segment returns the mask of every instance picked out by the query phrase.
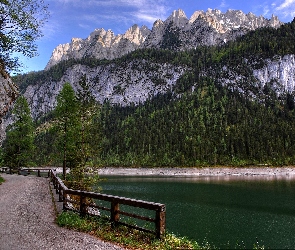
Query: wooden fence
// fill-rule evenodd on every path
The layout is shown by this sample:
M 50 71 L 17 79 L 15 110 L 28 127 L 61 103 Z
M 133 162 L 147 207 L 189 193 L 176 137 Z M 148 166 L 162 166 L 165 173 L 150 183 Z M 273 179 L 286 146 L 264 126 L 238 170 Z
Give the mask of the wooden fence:
M 45 168 L 28 168 L 18 169 L 14 169 L 7 167 L 1 167 L 0 170 L 0 172 L 5 173 L 12 174 L 16 173 L 21 175 L 30 175 L 32 173 L 36 172 L 38 177 L 45 176 L 43 175 L 41 174 L 44 173 L 46 174 L 44 175 L 48 177 L 50 177 L 50 171 L 53 169 Z
M 88 208 L 92 208 L 98 211 L 104 210 L 109 212 L 108 220 L 111 222 L 113 226 L 122 225 L 142 231 L 155 234 L 157 238 L 162 238 L 165 232 L 166 214 L 166 208 L 164 204 L 150 202 L 139 200 L 104 194 L 92 192 L 88 192 L 79 190 L 73 190 L 66 187 L 66 186 L 53 169 L 22 169 L 15 171 L 15 173 L 27 175 L 37 171 L 37 176 L 42 176 L 41 173 L 46 173 L 45 176 L 50 177 L 50 180 L 55 188 L 59 198 L 59 202 L 63 202 L 63 210 L 73 210 L 80 213 L 81 216 L 88 215 L 100 216 L 100 213 L 96 214 L 90 213 Z M 120 220 L 120 215 L 145 221 L 155 224 L 155 230 L 152 230 L 129 223 Z M 154 211 L 154 217 L 149 217 L 124 211 L 120 205 L 125 205 L 136 208 Z M 97 200 L 107 202 L 109 206 L 101 206 L 94 203 L 85 202 L 88 200 L 87 199 Z M 2 168 L 1 171 L 9 173 L 12 173 L 12 170 L 8 168 Z M 69 197 L 72 195 L 79 198 L 74 200 Z
M 50 177 L 53 184 L 56 190 L 59 195 L 59 201 L 63 203 L 63 210 L 74 210 L 69 207 L 69 203 L 74 205 L 79 208 L 75 210 L 79 212 L 82 217 L 87 214 L 94 215 L 88 212 L 88 208 L 92 208 L 100 210 L 108 211 L 110 214 L 109 219 L 113 226 L 120 225 L 124 225 L 131 228 L 146 232 L 153 233 L 159 238 L 163 238 L 162 237 L 165 231 L 166 215 L 166 208 L 164 204 L 162 204 L 132 199 L 110 195 L 84 191 L 68 189 L 62 181 L 56 174 L 53 170 L 50 170 Z M 120 215 L 145 221 L 151 222 L 155 224 L 155 230 L 151 230 L 128 223 L 120 221 Z M 155 211 L 155 215 L 154 218 L 147 217 L 132 213 L 127 212 L 120 209 L 120 205 L 127 205 L 133 207 L 149 210 Z M 95 203 L 86 202 L 87 198 L 108 202 L 109 206 L 108 207 L 96 205 Z M 77 200 L 70 199 L 69 195 L 73 195 L 80 198 Z

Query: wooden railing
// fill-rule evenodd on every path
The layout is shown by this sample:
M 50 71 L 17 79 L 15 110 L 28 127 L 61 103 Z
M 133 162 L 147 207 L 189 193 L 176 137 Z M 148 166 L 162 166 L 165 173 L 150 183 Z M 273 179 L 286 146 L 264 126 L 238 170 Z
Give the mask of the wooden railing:
M 107 211 L 109 212 L 108 218 L 113 226 L 120 225 L 124 225 L 131 228 L 146 232 L 153 233 L 159 238 L 163 236 L 165 231 L 166 215 L 166 208 L 164 204 L 150 202 L 139 200 L 132 199 L 110 195 L 85 191 L 68 189 L 60 178 L 56 174 L 54 170 L 50 170 L 50 177 L 57 194 L 59 194 L 59 201 L 63 203 L 63 210 L 74 210 L 80 213 L 81 217 L 87 214 L 94 215 L 88 212 L 90 208 Z M 155 224 L 155 230 L 152 230 L 137 226 L 126 222 L 120 221 L 120 215 L 145 221 L 151 222 Z M 124 211 L 121 210 L 120 205 L 125 205 L 142 209 L 154 211 L 156 215 L 152 218 L 145 216 Z M 109 206 L 101 206 L 94 203 L 86 202 L 87 198 L 107 202 Z M 69 199 L 71 194 L 80 198 L 77 200 Z M 78 209 L 69 208 L 69 204 L 74 204 Z
M 36 171 L 38 177 L 44 176 L 49 177 L 59 197 L 59 202 L 63 202 L 63 210 L 73 210 L 80 213 L 81 216 L 89 215 L 100 216 L 98 212 L 98 214 L 89 213 L 89 208 L 97 209 L 97 211 L 105 211 L 109 212 L 108 220 L 112 223 L 113 226 L 122 225 L 142 231 L 152 233 L 156 235 L 156 237 L 160 238 L 164 235 L 166 224 L 166 208 L 164 204 L 150 202 L 139 200 L 104 194 L 70 189 L 66 187 L 66 186 L 53 169 L 39 168 L 15 169 L 5 167 L 1 167 L 0 172 L 11 174 L 14 173 L 28 175 Z M 142 227 L 120 220 L 120 215 L 156 224 L 155 225 L 155 230 L 152 230 Z M 153 218 L 124 211 L 120 205 L 126 205 L 131 207 L 153 211 L 155 212 Z M 108 203 L 108 206 L 101 206 L 94 203 L 85 202 L 89 199 L 103 201 Z M 70 198 L 71 195 L 80 198 L 74 200 Z
M 133 199 L 98 193 L 69 189 L 57 175 L 55 170 L 47 168 L 37 168 L 15 169 L 5 167 L 0 168 L 0 172 L 11 174 L 15 173 L 20 174 L 29 175 L 32 173 L 36 172 L 38 177 L 44 176 L 44 172 L 46 177 L 50 177 L 50 181 L 52 182 L 57 194 L 59 194 L 59 202 L 63 202 L 63 210 L 73 210 L 79 212 L 81 216 L 88 215 L 101 216 L 97 214 L 89 213 L 89 208 L 97 209 L 98 211 L 102 210 L 110 212 L 108 218 L 113 226 L 122 225 L 142 231 L 155 234 L 158 238 L 162 238 L 165 232 L 166 214 L 166 208 L 164 204 L 156 203 Z M 152 230 L 129 223 L 120 221 L 120 215 L 145 221 L 150 222 L 155 224 L 155 230 Z M 154 217 L 149 217 L 124 211 L 121 209 L 120 205 L 125 205 L 136 208 L 154 211 L 155 213 Z M 93 203 L 86 202 L 87 198 L 101 201 L 108 202 L 109 207 L 97 205 Z M 79 197 L 78 201 L 69 198 L 72 195 Z M 69 204 L 74 204 L 78 209 L 72 208 L 75 206 L 70 207 Z
M 11 174 L 16 173 L 26 175 L 30 175 L 32 173 L 36 172 L 37 176 L 40 177 L 42 176 L 42 173 L 45 173 L 47 177 L 50 177 L 50 171 L 53 169 L 47 168 L 29 168 L 15 169 L 7 167 L 1 167 L 0 170 L 0 172 L 5 173 Z

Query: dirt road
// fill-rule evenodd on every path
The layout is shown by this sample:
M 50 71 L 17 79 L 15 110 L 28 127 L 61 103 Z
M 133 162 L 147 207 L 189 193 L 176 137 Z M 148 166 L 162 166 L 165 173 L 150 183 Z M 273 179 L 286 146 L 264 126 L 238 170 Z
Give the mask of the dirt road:
M 80 249 L 88 249 L 86 250 L 97 249 L 106 250 L 123 249 L 112 244 L 104 242 L 90 235 L 58 227 L 54 222 L 55 217 L 54 212 L 54 207 L 50 193 L 49 180 L 45 178 L 35 177 L 28 177 L 17 175 L 11 175 L 1 174 L 6 181 L 0 186 L 0 250 L 19 250 L 50 249 L 54 250 L 61 249 Z

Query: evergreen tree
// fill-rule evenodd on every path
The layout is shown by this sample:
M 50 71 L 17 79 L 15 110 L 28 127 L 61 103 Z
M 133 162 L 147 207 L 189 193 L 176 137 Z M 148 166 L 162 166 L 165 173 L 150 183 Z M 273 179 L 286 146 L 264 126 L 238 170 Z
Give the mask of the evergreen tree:
M 13 123 L 8 127 L 7 132 L 6 139 L 4 143 L 4 164 L 12 168 L 16 168 L 27 167 L 31 165 L 34 151 L 34 130 L 33 121 L 31 116 L 31 112 L 27 101 L 24 96 L 20 96 L 17 100 L 14 107 L 12 111 Z
M 63 179 L 66 175 L 66 170 L 67 166 L 72 167 L 76 165 L 77 137 L 79 130 L 79 121 L 78 117 L 79 105 L 74 91 L 72 87 L 69 83 L 65 83 L 62 90 L 57 97 L 57 106 L 55 110 L 56 124 L 56 134 L 57 136 L 56 141 L 56 145 L 59 150 L 59 159 L 62 159 L 63 165 Z
M 94 98 L 90 90 L 86 75 L 81 77 L 79 83 L 79 87 L 77 91 L 77 99 L 79 107 L 77 115 L 79 127 L 76 135 L 76 160 L 75 164 L 67 176 L 67 185 L 71 188 L 88 191 L 92 190 L 94 185 L 98 186 L 97 185 L 99 178 L 96 174 L 94 175 L 90 174 L 90 171 L 93 170 L 93 163 L 95 156 L 98 156 L 100 147 L 99 148 L 100 142 L 99 119 L 99 107 L 96 103 Z
M 99 119 L 99 106 L 96 102 L 90 90 L 88 81 L 87 80 L 86 75 L 83 75 L 79 82 L 80 87 L 78 90 L 77 98 L 79 103 L 79 115 L 78 113 L 79 118 L 80 126 L 78 146 L 78 152 L 80 160 L 79 161 L 79 165 L 84 168 L 92 159 L 96 155 L 98 155 L 99 151 L 100 132 L 98 123 Z

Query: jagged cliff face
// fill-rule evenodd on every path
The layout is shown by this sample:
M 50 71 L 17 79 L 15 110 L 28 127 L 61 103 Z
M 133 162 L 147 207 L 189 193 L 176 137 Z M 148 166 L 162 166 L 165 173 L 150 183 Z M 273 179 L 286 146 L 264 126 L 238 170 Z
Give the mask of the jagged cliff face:
M 271 60 L 269 59 L 265 60 L 265 66 L 262 68 L 257 70 L 253 70 L 253 74 L 262 86 L 268 84 L 278 93 L 288 92 L 291 93 L 295 90 L 295 55 L 286 55 L 283 57 L 276 57 Z
M 18 94 L 18 90 L 16 86 L 12 81 L 8 75 L 4 70 L 0 70 L 0 146 L 5 136 L 5 130 L 6 126 L 2 124 L 2 119 L 9 110 L 9 109 L 15 100 Z
M 145 102 L 148 99 L 160 93 L 165 93 L 169 90 L 173 91 L 173 87 L 184 73 L 193 70 L 188 67 L 177 67 L 171 64 L 164 64 L 154 63 L 144 59 L 140 60 L 139 59 L 119 64 L 112 63 L 105 65 L 94 67 L 90 67 L 78 64 L 68 68 L 63 77 L 57 82 L 48 82 L 45 84 L 39 84 L 29 85 L 24 94 L 30 104 L 32 112 L 34 118 L 38 118 L 52 110 L 56 105 L 56 97 L 62 88 L 65 82 L 70 82 L 76 91 L 79 87 L 79 81 L 85 73 L 90 84 L 91 92 L 98 102 L 102 103 L 107 100 L 114 104 L 118 104 L 125 106 L 132 103 L 136 104 Z M 199 74 L 210 77 L 215 74 L 214 71 L 218 70 L 220 76 L 218 80 L 220 84 L 245 94 L 252 99 L 260 98 L 263 94 L 266 85 L 273 90 L 279 95 L 287 92 L 292 93 L 295 89 L 295 55 L 286 55 L 282 57 L 277 56 L 273 58 L 264 60 L 261 67 L 257 68 L 256 62 L 251 62 L 246 59 L 244 67 L 247 67 L 248 74 L 241 74 L 237 68 L 225 65 L 220 69 L 208 68 Z M 199 86 L 192 86 L 192 91 Z M 248 85 L 251 81 L 251 86 Z
M 279 56 L 263 60 L 262 67 L 257 69 L 257 67 L 253 65 L 257 62 L 250 62 L 245 59 L 245 67 L 247 67 L 251 73 L 247 75 L 238 73 L 231 68 L 224 66 L 220 72 L 220 76 L 221 76 L 218 80 L 221 85 L 227 86 L 240 92 L 254 99 L 262 96 L 266 87 L 272 90 L 279 96 L 286 93 L 291 93 L 295 91 L 295 55 L 291 55 Z M 249 86 L 249 82 L 251 82 L 251 86 Z
M 100 59 L 112 59 L 120 57 L 138 48 L 144 41 L 150 32 L 150 30 L 145 26 L 140 28 L 136 25 L 134 25 L 123 35 L 116 35 L 110 30 L 98 29 L 91 33 L 87 39 L 73 38 L 71 43 L 65 44 L 60 45 L 55 48 L 49 61 L 45 69 L 48 69 L 52 66 L 63 60 L 74 58 L 80 59 L 84 57 L 92 57 Z
M 182 10 L 174 11 L 168 19 L 164 21 L 160 20 L 155 21 L 151 31 L 146 26 L 138 27 L 138 25 L 134 25 L 123 35 L 116 35 L 110 30 L 98 29 L 91 33 L 87 39 L 73 38 L 70 43 L 57 46 L 53 52 L 51 57 L 46 67 L 48 69 L 62 60 L 66 60 L 72 58 L 94 57 L 98 59 L 111 59 L 118 58 L 126 54 L 139 48 L 165 48 L 179 50 L 191 49 L 200 45 L 216 45 L 234 39 L 238 36 L 242 35 L 251 30 L 267 26 L 276 28 L 283 24 L 274 16 L 269 20 L 261 16 L 258 17 L 251 13 L 245 14 L 241 11 L 230 10 L 224 13 L 218 10 L 214 10 L 208 9 L 206 12 L 202 11 L 196 11 L 189 20 Z M 175 40 L 171 45 L 171 36 L 175 36 Z
M 73 39 L 70 44 L 61 45 L 56 48 L 47 66 L 48 68 L 60 61 L 72 58 L 94 57 L 101 58 L 115 58 L 138 48 L 166 48 L 174 50 L 190 49 L 203 44 L 207 45 L 223 43 L 256 28 L 268 26 L 276 28 L 282 24 L 274 15 L 270 20 L 250 14 L 244 14 L 243 12 L 230 10 L 225 13 L 210 9 L 206 12 L 200 11 L 195 12 L 189 20 L 181 10 L 176 11 L 165 21 L 157 20 L 151 30 L 144 26 L 140 28 L 136 25 L 132 26 L 125 34 L 116 36 L 110 31 L 106 31 L 102 29 L 94 31 L 87 39 Z M 27 86 L 24 94 L 30 104 L 32 112 L 34 118 L 38 118 L 52 110 L 56 105 L 56 97 L 62 88 L 65 82 L 70 82 L 76 91 L 79 87 L 79 81 L 82 75 L 86 75 L 94 97 L 101 103 L 107 100 L 114 104 L 126 105 L 142 103 L 156 95 L 171 90 L 181 76 L 192 69 L 187 66 L 177 66 L 167 63 L 163 64 L 148 60 L 139 58 L 135 60 L 129 60 L 118 63 L 111 62 L 94 67 L 77 64 L 68 68 L 60 80 L 33 83 Z M 199 74 L 206 76 L 216 75 L 216 70 L 220 76 L 218 80 L 220 84 L 241 92 L 252 98 L 259 98 L 263 93 L 264 86 L 271 88 L 279 94 L 286 91 L 293 92 L 295 87 L 295 55 L 287 55 L 283 57 L 270 58 L 258 63 L 261 67 L 257 67 L 257 62 L 244 58 L 247 75 L 241 73 L 237 68 L 227 65 L 222 65 L 218 69 L 210 68 L 205 69 Z M 251 82 L 251 87 L 244 85 Z M 193 91 L 198 86 L 191 86 Z
M 76 91 L 79 87 L 79 81 L 83 75 L 86 75 L 93 95 L 98 102 L 102 103 L 107 100 L 111 103 L 125 106 L 131 103 L 137 104 L 145 102 L 149 98 L 154 96 L 160 93 L 164 93 L 171 89 L 179 78 L 188 68 L 182 67 L 178 67 L 168 64 L 159 64 L 151 62 L 147 60 L 134 60 L 127 63 L 117 65 L 112 63 L 107 65 L 91 68 L 87 66 L 78 64 L 68 68 L 66 72 L 60 81 L 43 84 L 29 85 L 24 94 L 30 104 L 33 117 L 37 118 L 51 111 L 56 105 L 56 97 L 62 88 L 65 82 L 70 82 Z

